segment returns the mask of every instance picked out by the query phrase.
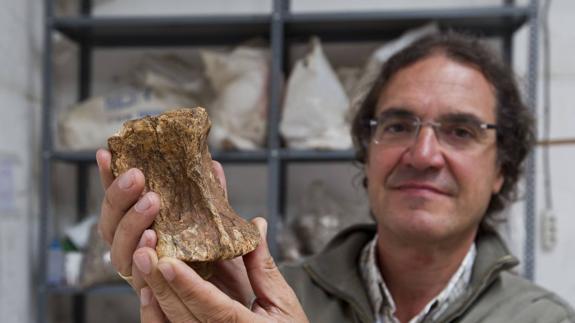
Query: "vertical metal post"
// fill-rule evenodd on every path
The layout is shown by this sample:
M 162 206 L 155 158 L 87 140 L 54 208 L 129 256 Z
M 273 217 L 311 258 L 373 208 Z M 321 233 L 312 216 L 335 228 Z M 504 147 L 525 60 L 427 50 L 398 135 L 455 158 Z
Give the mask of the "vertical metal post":
M 92 52 L 91 37 L 88 35 L 83 35 L 82 39 L 79 44 L 78 76 L 79 84 L 78 101 L 82 101 L 90 96 L 90 91 L 92 68 Z M 80 16 L 85 17 L 90 17 L 92 5 L 91 0 L 82 0 L 80 4 Z
M 52 131 L 51 126 L 52 122 L 51 115 L 52 93 L 52 25 L 53 9 L 51 0 L 46 0 L 44 3 L 44 47 L 43 64 L 42 93 L 42 120 L 41 177 L 39 191 L 40 198 L 39 215 L 38 249 L 39 261 L 37 275 L 37 304 L 36 321 L 41 323 L 46 321 L 47 315 L 47 301 L 48 297 L 47 282 L 47 261 L 48 232 L 49 220 L 51 217 L 51 207 L 50 203 L 51 197 L 51 175 Z
M 76 183 L 76 187 L 77 197 L 76 204 L 77 220 L 80 220 L 87 215 L 88 208 L 87 203 L 88 192 L 89 184 L 89 166 L 86 162 L 82 162 L 76 165 L 77 174 Z
M 80 0 L 80 14 L 88 16 L 91 15 L 92 9 L 92 0 Z
M 90 35 L 83 35 L 82 39 L 79 43 L 78 76 L 79 85 L 77 98 L 79 102 L 89 98 L 91 93 L 92 65 L 92 43 Z M 76 165 L 77 176 L 76 179 L 76 208 L 78 221 L 87 215 L 87 202 L 89 182 L 89 169 L 87 163 L 80 163 Z M 72 303 L 73 317 L 74 322 L 79 323 L 85 322 L 86 296 L 82 293 L 73 295 Z M 90 17 L 92 9 L 92 0 L 80 0 L 79 15 L 83 17 Z
M 510 31 L 505 33 L 503 37 L 503 58 L 505 62 L 508 66 L 512 66 L 513 62 L 513 33 L 514 32 Z
M 82 162 L 76 165 L 77 172 L 76 183 L 76 203 L 77 219 L 79 220 L 87 215 L 87 202 L 89 182 L 89 168 L 87 164 Z M 86 296 L 82 293 L 72 295 L 72 301 L 73 321 L 77 323 L 85 322 L 86 314 Z
M 283 56 L 281 57 L 282 63 L 282 71 L 288 76 L 290 65 L 289 67 L 290 61 L 290 53 L 291 43 L 289 39 L 285 37 L 285 27 L 287 18 L 285 18 L 289 15 L 291 8 L 291 0 L 284 0 L 281 5 L 283 26 L 284 26 L 284 34 L 282 34 L 283 48 Z
M 90 97 L 91 93 L 92 65 L 92 43 L 89 35 L 85 35 L 79 44 L 78 77 L 79 85 L 77 99 L 80 102 Z M 88 192 L 87 190 L 89 182 L 88 173 L 88 165 L 84 163 L 80 163 L 76 165 L 77 167 L 77 183 L 76 187 L 77 199 L 76 203 L 77 207 L 77 213 L 80 218 L 86 215 L 87 209 L 87 200 Z M 84 17 L 89 17 L 91 14 L 91 10 L 92 4 L 91 0 L 82 0 L 80 4 L 80 10 L 79 14 Z
M 283 169 L 280 153 L 280 144 L 278 128 L 280 117 L 281 95 L 283 80 L 283 56 L 284 50 L 283 43 L 284 23 L 283 19 L 285 2 L 282 0 L 274 0 L 271 18 L 270 34 L 271 48 L 271 72 L 269 93 L 270 93 L 267 130 L 268 137 L 268 238 L 270 251 L 274 258 L 278 256 L 277 236 L 278 222 L 282 220 L 283 214 L 281 207 L 282 195 L 286 193 L 279 188 L 283 180 Z
M 513 38 L 514 32 L 512 28 L 506 27 L 507 28 L 505 32 L 502 40 L 503 58 L 508 66 L 512 66 L 513 60 Z M 502 4 L 506 7 L 512 7 L 516 4 L 514 0 L 504 0 Z
M 536 186 L 535 170 L 536 166 L 535 161 L 535 151 L 532 151 L 527 160 L 526 165 L 526 195 L 525 218 L 525 235 L 524 258 L 524 276 L 532 282 L 535 278 L 535 242 L 536 210 L 535 200 L 536 196 L 535 192 Z M 534 115 L 536 114 L 537 98 L 538 58 L 539 27 L 538 6 L 538 0 L 530 0 L 529 37 L 528 70 L 528 83 L 527 85 L 528 105 Z

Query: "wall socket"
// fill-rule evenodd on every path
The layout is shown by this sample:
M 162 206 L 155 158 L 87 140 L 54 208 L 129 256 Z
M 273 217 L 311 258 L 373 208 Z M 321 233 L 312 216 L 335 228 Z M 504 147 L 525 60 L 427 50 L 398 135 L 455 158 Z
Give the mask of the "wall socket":
M 541 245 L 543 250 L 549 252 L 553 250 L 557 243 L 557 227 L 556 218 L 552 209 L 546 209 L 541 212 L 540 218 L 541 240 Z

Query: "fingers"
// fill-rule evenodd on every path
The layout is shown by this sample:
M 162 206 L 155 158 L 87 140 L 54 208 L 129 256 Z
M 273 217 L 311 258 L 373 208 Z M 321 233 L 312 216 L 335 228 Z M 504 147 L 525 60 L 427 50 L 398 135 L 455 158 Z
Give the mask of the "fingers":
M 150 287 L 162 310 L 170 322 L 174 323 L 193 322 L 199 322 L 183 303 L 165 280 L 157 267 L 158 261 L 157 256 L 154 250 L 150 248 L 145 247 L 137 250 L 134 254 L 133 260 L 145 281 L 148 286 Z
M 105 191 L 110 185 L 114 179 L 111 169 L 111 153 L 104 149 L 99 149 L 96 153 L 96 159 L 99 171 L 100 178 L 102 186 Z
M 141 323 L 169 323 L 167 319 L 161 309 L 149 286 L 141 289 L 140 296 L 140 311 Z
M 117 178 L 110 184 L 106 190 L 101 209 L 101 215 L 99 223 L 99 229 L 104 240 L 111 244 L 118 224 L 124 215 L 139 198 L 144 188 L 145 180 L 144 176 L 140 170 L 134 168 L 129 170 Z
M 238 302 L 233 300 L 209 282 L 203 279 L 192 269 L 183 262 L 174 258 L 168 257 L 163 257 L 158 264 L 158 268 L 169 285 L 175 292 L 189 310 L 200 322 L 256 322 L 256 317 L 247 308 Z
M 260 243 L 256 249 L 250 253 L 244 256 L 244 261 L 251 284 L 257 298 L 255 304 L 266 310 L 273 306 L 286 310 L 288 312 L 299 311 L 303 314 L 297 298 L 290 287 L 285 280 L 277 267 L 269 251 L 266 239 L 267 227 L 267 222 L 262 218 L 259 217 L 252 220 L 260 232 L 261 238 Z
M 160 307 L 170 321 L 175 323 L 184 322 L 266 322 L 273 321 L 308 322 L 304 312 L 295 295 L 280 275 L 265 273 L 266 277 L 261 282 L 251 275 L 257 275 L 261 269 L 266 267 L 255 263 L 267 258 L 262 258 L 257 254 L 250 261 L 254 262 L 248 270 L 252 283 L 259 283 L 257 295 L 260 299 L 254 308 L 254 313 L 238 302 L 229 297 L 209 282 L 204 280 L 191 268 L 183 262 L 174 258 L 164 257 L 158 261 L 155 250 L 145 247 L 137 250 L 134 256 L 134 262 L 156 298 Z M 265 221 L 255 220 L 259 227 L 265 235 Z M 267 246 L 264 241 L 261 245 L 260 253 L 267 252 Z M 147 292 L 144 287 L 141 293 L 142 297 L 147 297 Z M 151 304 L 144 299 L 143 304 Z M 273 296 L 274 293 L 284 296 Z M 261 290 L 265 288 L 273 288 L 269 290 Z M 272 304 L 272 300 L 279 300 Z
M 115 230 L 111 247 L 111 257 L 112 263 L 117 270 L 124 274 L 131 274 L 132 256 L 144 231 L 151 226 L 160 209 L 160 201 L 159 197 L 156 193 L 148 192 L 122 217 Z
M 155 248 L 157 241 L 157 237 L 154 230 L 149 229 L 145 230 L 138 244 L 137 249 L 141 248 L 146 247 L 153 249 Z M 131 260 L 131 256 L 129 261 L 132 262 L 132 267 L 131 271 L 133 279 L 131 285 L 138 294 L 140 294 L 140 290 L 146 286 L 146 283 L 142 275 L 142 274 Z
M 221 260 L 214 263 L 213 270 L 213 274 L 210 278 L 209 281 L 231 298 L 243 304 L 249 308 L 252 302 L 255 297 L 248 278 L 247 273 L 242 257 L 238 257 L 228 260 Z
M 212 161 L 212 166 L 215 174 L 220 183 L 221 186 L 224 191 L 224 195 L 226 199 L 228 198 L 227 189 L 227 185 L 225 176 L 224 171 L 222 166 L 219 162 L 215 161 Z

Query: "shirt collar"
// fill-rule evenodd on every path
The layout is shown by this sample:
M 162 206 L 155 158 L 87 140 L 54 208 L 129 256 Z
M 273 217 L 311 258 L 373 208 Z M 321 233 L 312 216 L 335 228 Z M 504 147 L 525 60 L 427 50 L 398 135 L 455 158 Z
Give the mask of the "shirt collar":
M 394 315 L 396 308 L 394 301 L 387 287 L 379 269 L 376 259 L 376 250 L 378 234 L 364 247 L 360 257 L 360 264 L 361 274 L 365 284 L 368 295 L 374 311 L 377 322 L 398 322 Z M 412 319 L 410 323 L 419 322 L 429 314 L 434 318 L 439 317 L 447 308 L 451 303 L 465 292 L 469 285 L 472 270 L 476 255 L 476 246 L 473 242 L 467 253 L 459 267 L 450 279 L 446 287 L 423 308 L 421 312 Z

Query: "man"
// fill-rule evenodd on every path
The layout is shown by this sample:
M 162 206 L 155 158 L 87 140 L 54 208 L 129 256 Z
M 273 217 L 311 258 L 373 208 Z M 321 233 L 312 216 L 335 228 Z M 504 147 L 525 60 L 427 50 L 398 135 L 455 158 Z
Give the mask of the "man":
M 521 100 L 511 73 L 478 41 L 451 33 L 426 38 L 396 54 L 385 64 L 354 119 L 352 133 L 359 161 L 364 164 L 365 184 L 376 225 L 357 226 L 342 232 L 319 254 L 297 265 L 283 267 L 281 275 L 267 250 L 264 238 L 256 250 L 240 259 L 220 263 L 214 281 L 205 282 L 183 263 L 173 259 L 158 260 L 154 252 L 155 234 L 148 229 L 159 208 L 158 196 L 149 192 L 137 201 L 143 186 L 143 175 L 135 169 L 113 181 L 109 169 L 109 153 L 99 150 L 97 158 L 106 193 L 102 208 L 100 227 L 103 237 L 111 244 L 114 265 L 140 295 L 142 322 L 268 321 L 365 322 L 575 322 L 574 311 L 556 296 L 508 272 L 517 262 L 491 228 L 497 212 L 513 199 L 522 164 L 533 144 L 532 120 Z M 225 187 L 222 167 L 215 163 L 214 170 Z M 265 221 L 256 218 L 255 222 L 265 238 Z

